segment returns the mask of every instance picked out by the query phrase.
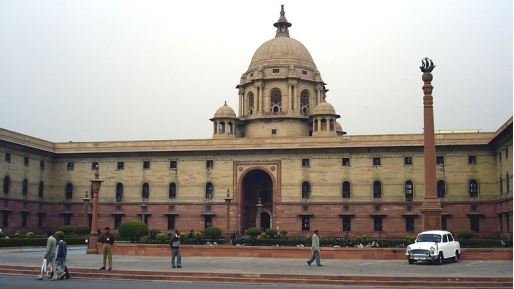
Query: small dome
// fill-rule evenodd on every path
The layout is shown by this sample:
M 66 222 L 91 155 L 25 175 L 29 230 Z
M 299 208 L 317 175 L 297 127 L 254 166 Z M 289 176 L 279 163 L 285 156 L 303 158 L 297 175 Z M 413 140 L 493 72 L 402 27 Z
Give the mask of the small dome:
M 228 106 L 227 105 L 226 101 L 225 100 L 225 104 L 217 110 L 214 116 L 214 118 L 236 118 L 236 115 L 233 109 Z
M 341 132 L 343 131 L 342 128 L 341 124 L 337 121 L 336 122 L 336 127 L 335 125 L 336 131 L 337 132 Z
M 327 102 L 323 102 L 319 104 L 318 104 L 314 110 L 313 115 L 337 115 L 333 106 Z

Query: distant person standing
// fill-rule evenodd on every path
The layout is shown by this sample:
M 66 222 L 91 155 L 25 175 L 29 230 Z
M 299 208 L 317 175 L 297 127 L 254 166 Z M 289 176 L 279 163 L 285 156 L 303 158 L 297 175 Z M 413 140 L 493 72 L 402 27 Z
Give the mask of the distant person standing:
M 312 257 L 307 262 L 308 265 L 311 266 L 311 264 L 315 259 L 316 261 L 317 266 L 322 266 L 320 262 L 320 247 L 319 238 L 318 236 L 319 232 L 316 228 L 312 237 L 312 244 L 311 248 L 312 252 Z
M 103 266 L 99 269 L 101 270 L 105 270 L 106 268 L 106 259 L 108 258 L 109 263 L 109 267 L 108 270 L 112 270 L 112 253 L 111 249 L 114 242 L 114 237 L 110 232 L 110 228 L 105 226 L 104 231 L 105 231 L 101 236 L 101 242 L 103 245 L 102 251 L 103 257 Z
M 67 249 L 67 244 L 64 240 L 64 235 L 60 235 L 62 236 L 59 236 L 59 242 L 57 246 L 56 263 L 57 270 L 59 271 L 60 275 L 59 280 L 63 280 L 64 278 L 69 279 L 69 273 L 66 265 Z
M 195 230 L 191 229 L 188 236 L 189 239 L 193 239 L 194 237 L 194 231 Z
M 43 280 L 45 271 L 47 266 L 50 265 L 52 269 L 52 276 L 51 281 L 56 281 L 57 279 L 56 268 L 55 260 L 56 252 L 56 244 L 57 244 L 56 240 L 53 236 L 53 232 L 48 230 L 47 234 L 49 237 L 47 241 L 47 245 L 45 253 L 44 260 L 46 261 L 46 265 L 42 265 L 40 275 L 35 278 L 38 280 Z
M 172 268 L 182 268 L 181 264 L 180 245 L 180 233 L 178 229 L 175 232 L 175 233 L 171 239 L 170 244 L 171 249 L 172 253 L 172 261 L 171 259 L 172 264 Z M 175 266 L 175 258 L 177 258 L 177 266 Z

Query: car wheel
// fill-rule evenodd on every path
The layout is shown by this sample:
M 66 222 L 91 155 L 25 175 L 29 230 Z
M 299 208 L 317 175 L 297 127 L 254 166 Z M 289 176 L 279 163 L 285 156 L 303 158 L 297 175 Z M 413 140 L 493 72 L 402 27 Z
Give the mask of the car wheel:
M 452 262 L 458 262 L 459 256 L 459 252 L 457 251 L 456 250 L 455 255 L 452 259 Z
M 411 264 L 415 263 L 415 260 L 411 259 L 408 259 L 408 263 Z
M 437 259 L 436 260 L 436 264 L 438 265 L 442 265 L 444 261 L 443 253 L 441 252 L 440 252 Z

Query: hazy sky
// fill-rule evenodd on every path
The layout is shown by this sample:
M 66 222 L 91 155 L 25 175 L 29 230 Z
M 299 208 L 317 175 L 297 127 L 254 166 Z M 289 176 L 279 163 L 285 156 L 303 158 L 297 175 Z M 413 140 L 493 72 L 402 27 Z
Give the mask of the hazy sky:
M 150 1 L 69 1 L 0 1 L 0 127 L 52 141 L 86 141 L 164 139 L 203 139 L 213 137 L 210 119 L 225 100 L 237 112 L 238 93 L 235 88 L 258 47 L 275 36 L 273 24 L 279 19 L 280 3 L 285 5 L 286 17 L 291 24 L 290 35 L 304 44 L 310 52 L 329 90 L 327 99 L 341 116 L 340 122 L 349 135 L 411 133 L 423 133 L 422 84 L 420 66 L 422 57 L 430 57 L 437 66 L 433 72 L 435 129 L 479 129 L 495 132 L 513 113 L 513 0 L 480 1 L 462 0 L 403 1 L 365 0 L 343 1 Z

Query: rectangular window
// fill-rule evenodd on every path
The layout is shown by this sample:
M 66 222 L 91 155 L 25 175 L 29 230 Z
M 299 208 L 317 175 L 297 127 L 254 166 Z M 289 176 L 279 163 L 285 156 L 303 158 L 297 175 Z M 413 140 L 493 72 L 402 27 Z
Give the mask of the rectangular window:
M 40 160 L 40 169 L 45 169 L 45 161 L 44 160 Z
M 351 231 L 351 217 L 347 216 L 348 217 L 343 217 L 343 230 L 344 232 L 348 232 Z
M 27 226 L 27 214 L 23 213 L 25 214 L 22 214 L 22 219 L 21 226 L 24 228 L 28 227 Z
M 277 134 L 277 130 L 276 129 L 272 129 L 271 133 L 272 135 L 276 135 Z
M 8 211 L 3 211 L 3 227 L 6 228 L 8 227 L 8 223 L 9 213 Z
M 64 215 L 64 225 L 66 226 L 71 225 L 71 215 Z
M 173 169 L 177 169 L 177 161 L 170 161 L 170 168 Z
M 207 160 L 206 163 L 206 168 L 213 168 L 213 160 Z
M 73 162 L 69 162 L 68 164 L 67 162 L 67 170 L 70 171 L 74 170 L 74 164 Z
M 212 227 L 212 216 L 205 216 L 205 229 L 210 228 L 208 227 Z
M 310 159 L 302 159 L 302 167 L 309 167 L 310 165 Z
M 4 158 L 5 162 L 6 162 L 10 163 L 11 159 L 11 154 L 9 153 L 5 153 L 5 160 Z
M 406 231 L 409 232 L 414 232 L 414 217 L 407 217 L 405 218 L 406 222 Z
M 278 69 L 273 69 L 273 73 L 279 73 L 280 70 Z
M 342 165 L 345 166 L 350 166 L 350 158 L 342 158 Z
M 411 165 L 413 164 L 412 157 L 404 157 L 404 165 Z
M 143 164 L 143 169 L 150 169 L 150 161 L 144 161 Z
M 310 217 L 306 216 L 303 216 L 302 219 L 302 231 L 310 231 Z
M 91 170 L 92 168 L 92 170 L 96 170 L 96 166 L 97 167 L 99 163 L 97 162 L 92 162 Z
M 436 156 L 436 164 L 439 165 L 444 165 L 445 163 L 445 161 L 444 156 Z
M 43 221 L 44 215 L 42 214 L 38 214 L 38 228 L 42 228 L 43 226 Z
M 174 230 L 175 228 L 175 216 L 173 215 L 168 215 L 168 230 Z M 211 220 L 211 224 L 212 226 L 212 222 Z
M 117 170 L 124 170 L 124 162 L 117 162 Z
M 468 164 L 473 164 L 473 165 L 477 163 L 477 161 L 476 156 L 472 155 L 474 156 L 468 156 Z
M 374 231 L 378 231 L 376 232 L 382 231 L 382 217 L 374 217 Z
M 28 157 L 24 157 L 24 164 L 25 166 L 29 166 L 29 158 Z
M 381 158 L 379 157 L 373 157 L 373 165 L 376 166 L 380 166 L 381 164 Z
M 441 217 L 442 230 L 447 230 L 447 217 L 449 217 L 444 215 L 442 216 Z
M 479 216 L 471 216 L 470 221 L 471 219 L 471 230 L 475 232 L 475 233 L 479 232 Z
M 122 222 L 122 215 L 115 215 L 114 218 L 114 229 L 119 229 L 120 226 Z
M 306 70 L 302 70 L 302 74 L 305 75 L 309 74 L 308 73 Z

